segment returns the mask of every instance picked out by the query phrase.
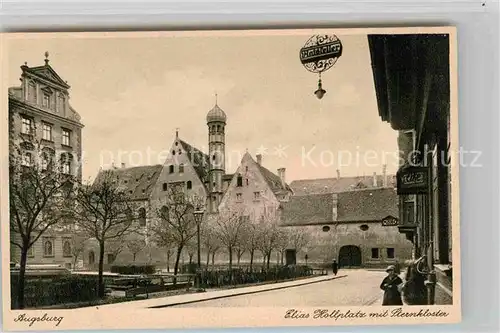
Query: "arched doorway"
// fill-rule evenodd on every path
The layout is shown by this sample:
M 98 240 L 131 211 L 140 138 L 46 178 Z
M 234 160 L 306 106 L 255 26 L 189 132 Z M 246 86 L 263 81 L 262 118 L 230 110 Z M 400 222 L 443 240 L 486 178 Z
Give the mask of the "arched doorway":
M 362 262 L 361 257 L 361 251 L 359 247 L 352 245 L 348 245 L 346 246 L 342 246 L 340 249 L 339 254 L 339 258 L 338 262 L 340 267 L 357 267 L 361 266 Z
M 88 255 L 88 257 L 89 265 L 93 265 L 95 262 L 95 256 L 94 251 L 90 251 Z

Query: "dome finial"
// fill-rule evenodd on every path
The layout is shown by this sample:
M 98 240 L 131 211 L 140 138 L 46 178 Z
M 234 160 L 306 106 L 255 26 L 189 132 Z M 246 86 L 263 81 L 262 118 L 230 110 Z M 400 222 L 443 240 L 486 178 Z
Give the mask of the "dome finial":
M 179 129 L 177 126 L 176 131 L 176 138 L 178 138 L 179 133 Z
M 218 101 L 218 95 L 216 90 L 215 95 L 215 105 L 217 105 Z
M 45 55 L 45 64 L 48 65 L 49 61 L 48 56 L 49 58 L 49 53 L 47 50 L 44 55 Z

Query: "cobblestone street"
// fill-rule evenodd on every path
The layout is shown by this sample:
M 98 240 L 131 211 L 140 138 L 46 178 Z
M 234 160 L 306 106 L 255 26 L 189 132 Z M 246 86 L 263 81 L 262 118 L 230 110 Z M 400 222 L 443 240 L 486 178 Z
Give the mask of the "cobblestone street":
M 385 275 L 383 271 L 357 270 L 341 270 L 338 275 L 347 275 L 347 277 L 300 286 L 277 290 L 269 291 L 247 295 L 236 296 L 181 305 L 175 307 L 260 307 L 258 306 L 269 307 L 308 306 L 314 307 L 319 306 L 340 306 L 363 305 L 371 305 L 377 302 L 381 302 L 382 292 L 379 288 L 380 283 Z

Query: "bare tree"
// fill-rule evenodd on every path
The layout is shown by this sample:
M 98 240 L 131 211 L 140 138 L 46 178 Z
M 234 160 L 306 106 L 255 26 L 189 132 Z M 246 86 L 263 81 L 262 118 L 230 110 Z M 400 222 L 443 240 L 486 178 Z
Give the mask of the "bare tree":
M 158 217 L 157 221 L 151 226 L 151 232 L 154 238 L 164 244 L 170 243 L 176 250 L 176 256 L 174 268 L 174 274 L 178 273 L 179 264 L 183 249 L 187 246 L 189 241 L 195 236 L 197 231 L 196 224 L 193 213 L 197 207 L 205 205 L 201 198 L 187 196 L 183 190 L 175 187 L 169 187 L 165 201 L 161 203 L 157 213 Z
M 108 264 L 113 264 L 118 256 L 125 248 L 125 244 L 122 239 L 118 238 L 118 239 L 109 240 L 106 244 L 106 252 L 110 255 L 111 255 L 113 260 L 109 260 L 110 258 L 108 257 Z
M 144 250 L 145 249 L 147 245 L 145 240 L 141 237 L 142 238 L 135 238 L 126 240 L 126 246 L 130 253 L 132 254 L 133 258 L 133 263 L 134 261 L 135 263 L 137 254 Z
M 205 222 L 201 228 L 201 236 L 202 246 L 205 252 L 206 256 L 206 264 L 208 269 L 209 264 L 210 260 L 210 256 L 212 255 L 213 262 L 216 252 L 221 248 L 221 243 L 214 229 L 213 219 L 208 216 Z
M 244 229 L 245 231 L 246 247 L 249 253 L 250 257 L 250 268 L 249 266 L 250 271 L 253 271 L 253 264 L 254 260 L 255 252 L 258 248 L 259 244 L 259 236 L 260 238 L 259 229 L 259 225 L 255 223 L 249 222 L 248 221 L 245 225 Z
M 135 223 L 140 217 L 133 214 L 127 194 L 117 186 L 117 180 L 115 175 L 112 170 L 101 171 L 93 185 L 79 186 L 77 193 L 76 221 L 81 229 L 86 232 L 88 236 L 96 239 L 99 245 L 99 257 L 98 280 L 99 288 L 98 293 L 99 297 L 104 297 L 104 292 L 103 270 L 105 249 L 106 243 L 113 240 L 122 240 L 128 235 L 137 231 L 137 223 Z
M 276 229 L 277 235 L 276 247 L 277 253 L 277 264 L 279 264 L 283 265 L 284 263 L 284 255 L 285 251 L 289 248 L 291 240 L 291 236 L 289 230 L 281 228 Z
M 11 243 L 20 249 L 20 265 L 18 281 L 17 304 L 18 308 L 24 308 L 25 275 L 27 260 L 27 253 L 33 245 L 46 232 L 69 224 L 71 220 L 72 192 L 75 178 L 66 173 L 70 170 L 63 169 L 62 164 L 53 150 L 46 148 L 32 136 L 26 135 L 20 139 L 19 145 L 11 137 L 9 153 L 9 190 Z M 70 158 L 66 155 L 62 155 L 66 159 Z
M 290 231 L 289 234 L 290 245 L 295 249 L 297 254 L 303 250 L 311 241 L 311 235 L 306 232 L 302 230 L 297 230 L 295 231 Z
M 259 226 L 259 236 L 258 247 L 262 253 L 266 264 L 266 269 L 269 269 L 271 256 L 273 250 L 276 250 L 279 240 L 280 235 L 277 216 L 274 214 L 268 214 L 263 216 Z
M 229 256 L 229 264 L 230 278 L 232 281 L 232 274 L 233 252 L 237 247 L 244 227 L 245 221 L 242 217 L 240 213 L 229 210 L 224 210 L 219 212 L 218 216 L 215 221 L 216 228 L 215 229 L 218 236 L 223 246 L 227 249 Z
M 77 267 L 76 266 L 81 255 L 82 255 L 85 248 L 86 241 L 89 239 L 85 234 L 79 232 L 75 232 L 72 236 L 72 241 L 71 252 L 73 259 L 73 267 Z

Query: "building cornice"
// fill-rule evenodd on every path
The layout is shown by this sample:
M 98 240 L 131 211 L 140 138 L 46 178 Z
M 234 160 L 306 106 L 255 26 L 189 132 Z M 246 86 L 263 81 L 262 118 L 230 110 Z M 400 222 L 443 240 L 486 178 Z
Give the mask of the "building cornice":
M 47 118 L 48 119 L 52 119 L 56 121 L 61 122 L 67 123 L 75 126 L 81 129 L 85 126 L 80 122 L 51 113 L 32 105 L 18 99 L 12 96 L 9 96 L 9 104 L 12 103 L 16 105 L 26 109 L 29 111 Z

